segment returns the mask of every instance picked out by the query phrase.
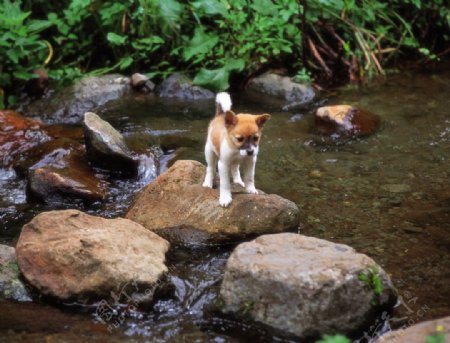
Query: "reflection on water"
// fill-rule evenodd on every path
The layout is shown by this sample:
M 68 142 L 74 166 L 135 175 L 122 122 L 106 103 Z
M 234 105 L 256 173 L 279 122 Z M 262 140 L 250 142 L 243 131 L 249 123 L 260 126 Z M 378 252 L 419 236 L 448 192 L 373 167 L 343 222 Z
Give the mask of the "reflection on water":
M 450 170 L 448 162 L 450 149 L 450 72 L 446 70 L 434 73 L 403 73 L 358 89 L 350 87 L 329 95 L 320 101 L 329 104 L 346 103 L 369 110 L 382 118 L 382 125 L 377 133 L 365 139 L 342 142 L 315 136 L 312 129 L 313 121 L 310 111 L 282 112 L 234 96 L 236 112 L 272 112 L 272 118 L 265 129 L 256 172 L 256 186 L 269 193 L 276 193 L 297 203 L 303 214 L 300 227 L 301 233 L 347 244 L 375 259 L 391 276 L 402 301 L 393 314 L 390 322 L 394 327 L 450 314 L 450 240 L 448 233 L 450 226 Z M 203 162 L 203 147 L 207 125 L 214 112 L 211 102 L 195 106 L 141 97 L 111 104 L 103 110 L 102 116 L 123 132 L 134 151 L 145 155 L 151 145 L 163 146 L 164 152 L 160 165 L 147 165 L 140 180 L 109 180 L 111 191 L 106 204 L 94 204 L 88 212 L 110 217 L 124 214 L 135 193 L 164 169 L 172 158 L 195 159 Z M 152 310 L 137 316 L 129 316 L 115 332 L 136 337 L 150 337 L 157 342 L 180 341 L 182 336 L 186 342 L 232 342 L 240 339 L 230 337 L 231 331 L 227 329 L 220 333 L 212 330 L 202 307 L 215 299 L 225 263 L 232 247 L 171 250 L 169 264 L 175 289 L 174 296 L 158 301 Z M 25 203 L 25 183 L 9 171 L 1 171 L 0 212 L 2 242 L 14 243 L 21 224 L 43 208 Z M 80 322 L 87 318 L 80 315 Z

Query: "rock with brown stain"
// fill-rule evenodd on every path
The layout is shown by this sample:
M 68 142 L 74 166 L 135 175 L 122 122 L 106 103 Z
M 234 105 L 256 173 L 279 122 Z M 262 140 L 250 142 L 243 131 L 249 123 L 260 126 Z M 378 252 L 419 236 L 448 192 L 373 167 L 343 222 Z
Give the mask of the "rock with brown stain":
M 315 128 L 316 132 L 322 135 L 330 136 L 334 135 L 354 138 L 369 135 L 375 132 L 378 128 L 380 124 L 380 119 L 377 115 L 362 109 L 355 108 L 349 105 L 336 105 L 334 106 L 327 106 L 318 108 L 315 117 Z
M 42 123 L 38 121 L 27 118 L 11 110 L 0 111 L 0 167 L 6 167 L 10 166 L 14 159 L 24 153 L 28 150 L 46 141 L 50 140 L 50 138 L 42 128 Z
M 389 277 L 384 270 L 366 255 L 358 253 L 349 246 L 292 233 L 284 233 L 261 236 L 250 242 L 243 243 L 236 247 L 227 262 L 220 293 L 223 303 L 222 311 L 233 315 L 262 323 L 285 334 L 303 338 L 310 338 L 325 334 L 341 333 L 345 334 L 353 332 L 368 323 L 384 309 L 392 307 L 396 301 L 396 294 Z
M 26 158 L 16 163 L 16 170 L 22 174 L 28 176 L 29 183 L 28 188 L 31 195 L 36 198 L 46 203 L 60 203 L 67 199 L 78 199 L 84 201 L 91 202 L 103 200 L 105 196 L 105 188 L 101 181 L 95 177 L 95 174 L 89 165 L 85 156 L 84 146 L 75 141 L 68 139 L 62 138 L 47 142 L 31 150 L 26 156 Z
M 266 233 L 282 232 L 297 227 L 299 220 L 299 209 L 294 203 L 277 195 L 259 194 L 246 194 L 242 187 L 236 186 L 232 189 L 234 199 L 228 208 L 224 208 L 219 205 L 219 190 L 202 187 L 205 171 L 205 167 L 197 161 L 179 160 L 170 169 L 156 179 L 139 194 L 126 217 L 141 224 L 148 229 L 157 233 L 174 243 L 192 244 L 225 242 Z
M 76 210 L 61 210 L 41 213 L 23 227 L 16 248 L 17 261 L 24 278 L 42 294 L 62 300 L 93 301 L 109 298 L 112 293 L 116 294 L 116 302 L 131 304 L 151 301 L 168 269 L 165 264 L 165 255 L 169 248 L 170 243 L 138 224 L 124 218 L 106 219 L 86 214 Z

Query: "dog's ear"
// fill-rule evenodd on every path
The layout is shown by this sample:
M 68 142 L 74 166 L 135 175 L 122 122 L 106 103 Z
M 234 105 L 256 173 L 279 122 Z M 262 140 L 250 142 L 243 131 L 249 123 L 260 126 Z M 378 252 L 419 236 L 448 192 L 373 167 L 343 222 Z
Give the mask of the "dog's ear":
M 238 119 L 234 112 L 229 110 L 225 112 L 225 124 L 227 128 L 234 127 L 237 123 Z
M 259 128 L 262 128 L 265 123 L 271 118 L 270 114 L 261 114 L 263 115 L 258 115 L 256 119 L 256 122 Z

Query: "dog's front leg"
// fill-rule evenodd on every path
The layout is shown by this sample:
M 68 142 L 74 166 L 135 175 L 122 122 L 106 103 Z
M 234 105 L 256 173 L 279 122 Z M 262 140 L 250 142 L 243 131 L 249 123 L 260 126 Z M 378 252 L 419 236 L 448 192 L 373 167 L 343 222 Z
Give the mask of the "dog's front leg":
M 259 194 L 255 187 L 254 180 L 255 169 L 256 161 L 256 156 L 252 156 L 252 157 L 248 156 L 250 157 L 245 158 L 243 165 L 243 171 L 244 177 L 245 189 L 247 193 L 255 194 Z
M 242 180 L 240 173 L 239 167 L 239 163 L 235 162 L 231 167 L 231 173 L 233 181 L 233 183 L 238 184 L 243 187 L 245 187 L 244 183 Z
M 231 203 L 232 199 L 231 193 L 230 174 L 230 164 L 228 160 L 224 162 L 220 160 L 219 159 L 218 166 L 220 181 L 220 195 L 219 202 L 222 207 L 226 207 Z

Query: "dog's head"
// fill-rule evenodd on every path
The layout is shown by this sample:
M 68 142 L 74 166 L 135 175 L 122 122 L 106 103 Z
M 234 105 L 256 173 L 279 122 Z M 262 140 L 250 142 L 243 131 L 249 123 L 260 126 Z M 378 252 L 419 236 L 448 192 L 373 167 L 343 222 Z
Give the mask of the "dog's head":
M 225 125 L 227 129 L 229 141 L 232 147 L 239 149 L 240 155 L 247 156 L 257 155 L 258 151 L 258 147 L 261 137 L 262 129 L 266 121 L 270 119 L 270 115 L 268 114 L 255 115 L 247 114 L 236 114 L 231 111 L 225 111 Z

